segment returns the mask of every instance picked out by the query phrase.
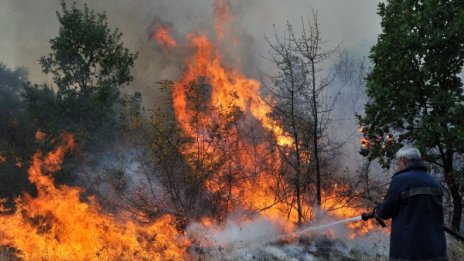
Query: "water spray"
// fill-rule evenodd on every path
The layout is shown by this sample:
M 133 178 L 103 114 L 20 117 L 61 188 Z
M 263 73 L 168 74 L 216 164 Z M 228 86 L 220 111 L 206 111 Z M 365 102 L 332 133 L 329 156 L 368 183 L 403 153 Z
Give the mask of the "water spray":
M 354 222 L 362 220 L 362 215 L 358 216 L 341 220 L 340 220 L 330 223 L 317 226 L 313 226 L 300 230 L 295 234 L 300 235 L 304 233 L 312 231 L 325 229 L 339 224 L 351 222 Z
M 308 227 L 297 232 L 296 234 L 299 235 L 303 234 L 303 233 L 312 231 L 317 230 L 325 229 L 339 224 L 351 222 L 354 222 L 362 220 L 366 221 L 371 218 L 375 218 L 378 223 L 383 227 L 386 227 L 385 223 L 378 217 L 372 214 L 373 215 L 369 214 L 368 215 L 364 214 L 362 215 L 357 216 L 350 218 L 348 218 L 330 223 L 317 226 Z

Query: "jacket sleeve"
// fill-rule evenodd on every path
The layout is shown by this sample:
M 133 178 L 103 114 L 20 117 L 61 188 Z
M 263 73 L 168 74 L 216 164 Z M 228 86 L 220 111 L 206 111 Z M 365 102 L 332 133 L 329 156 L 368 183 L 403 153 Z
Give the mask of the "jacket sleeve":
M 400 183 L 398 179 L 393 178 L 391 182 L 386 195 L 382 203 L 377 206 L 375 211 L 375 215 L 383 219 L 388 219 L 393 217 L 397 211 L 400 203 Z

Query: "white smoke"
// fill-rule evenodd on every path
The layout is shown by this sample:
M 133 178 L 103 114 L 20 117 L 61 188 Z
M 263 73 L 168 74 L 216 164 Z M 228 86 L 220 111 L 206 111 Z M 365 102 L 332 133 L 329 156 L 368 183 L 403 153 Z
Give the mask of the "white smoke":
M 317 222 L 309 224 L 295 231 L 286 231 L 280 221 L 274 220 L 258 215 L 244 221 L 240 221 L 240 213 L 234 213 L 235 218 L 230 218 L 222 225 L 205 225 L 201 223 L 192 223 L 186 231 L 193 242 L 193 246 L 190 251 L 197 260 L 330 260 L 338 260 L 342 259 L 355 260 L 363 257 L 373 259 L 384 258 L 388 256 L 388 237 L 387 232 L 380 229 L 374 229 L 369 233 L 354 238 L 350 237 L 350 230 L 345 224 L 329 225 L 336 219 L 326 215 Z

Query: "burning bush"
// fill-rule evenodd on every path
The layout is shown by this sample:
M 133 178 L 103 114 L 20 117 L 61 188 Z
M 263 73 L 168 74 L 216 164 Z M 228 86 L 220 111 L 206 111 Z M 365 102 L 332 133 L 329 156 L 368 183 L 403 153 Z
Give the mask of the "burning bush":
M 124 215 L 114 216 L 104 212 L 92 196 L 81 201 L 81 190 L 64 185 L 58 187 L 54 185 L 52 174 L 60 169 L 63 156 L 74 149 L 74 138 L 69 134 L 63 134 L 59 146 L 54 150 L 46 154 L 38 152 L 34 155 L 29 171 L 29 179 L 37 188 L 37 197 L 26 194 L 16 199 L 15 209 L 0 208 L 0 245 L 9 246 L 17 250 L 17 256 L 29 260 L 45 259 L 50 260 L 91 260 L 95 259 L 116 260 L 151 259 L 161 260 L 174 259 L 179 260 L 183 258 L 185 250 L 181 235 L 176 231 L 172 216 L 166 215 L 146 225 L 140 225 L 129 217 Z

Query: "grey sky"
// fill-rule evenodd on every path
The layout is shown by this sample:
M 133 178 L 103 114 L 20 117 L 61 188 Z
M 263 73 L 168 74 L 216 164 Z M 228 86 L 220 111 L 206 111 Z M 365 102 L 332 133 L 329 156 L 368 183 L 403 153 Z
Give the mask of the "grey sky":
M 273 23 L 279 31 L 283 29 L 287 20 L 294 24 L 298 23 L 300 17 L 309 15 L 312 7 L 319 12 L 319 20 L 323 38 L 334 44 L 343 41 L 343 46 L 351 51 L 357 56 L 366 56 L 371 45 L 373 45 L 380 30 L 380 19 L 376 13 L 378 0 L 231 0 L 235 19 L 234 28 L 246 43 L 239 50 L 248 61 L 259 61 L 259 53 L 265 53 L 266 44 L 263 36 L 273 34 Z M 175 69 L 169 66 L 153 45 L 147 41 L 147 35 L 154 20 L 170 23 L 173 27 L 178 38 L 188 31 L 211 27 L 212 21 L 211 0 L 107 0 L 89 1 L 77 0 L 79 4 L 87 2 L 89 7 L 99 12 L 106 11 L 111 28 L 119 28 L 124 34 L 124 43 L 132 50 L 140 53 L 134 72 L 135 76 L 134 84 L 142 88 L 149 88 L 157 80 L 175 77 Z M 58 24 L 55 12 L 60 8 L 60 0 L 1 0 L 0 5 L 0 56 L 0 61 L 10 67 L 25 66 L 30 72 L 30 80 L 37 82 L 45 81 L 46 77 L 40 71 L 37 61 L 39 57 L 49 52 L 49 39 L 58 34 Z

